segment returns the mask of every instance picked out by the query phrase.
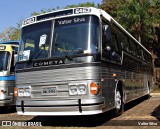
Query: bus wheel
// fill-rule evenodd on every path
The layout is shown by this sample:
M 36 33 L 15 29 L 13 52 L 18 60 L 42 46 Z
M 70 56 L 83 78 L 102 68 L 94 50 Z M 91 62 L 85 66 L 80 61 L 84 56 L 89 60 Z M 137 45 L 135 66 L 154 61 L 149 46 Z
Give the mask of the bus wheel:
M 115 98 L 115 116 L 119 116 L 123 113 L 124 109 L 124 106 L 122 93 L 119 89 L 119 88 L 116 89 Z

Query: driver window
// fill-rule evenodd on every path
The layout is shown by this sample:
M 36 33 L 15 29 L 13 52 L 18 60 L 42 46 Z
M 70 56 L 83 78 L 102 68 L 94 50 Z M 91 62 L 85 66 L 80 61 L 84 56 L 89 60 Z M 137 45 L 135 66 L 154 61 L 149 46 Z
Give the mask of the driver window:
M 111 46 L 112 50 L 113 50 L 118 52 L 118 44 L 117 35 L 114 33 L 112 33 L 112 37 Z
M 118 39 L 117 35 L 113 32 L 112 33 L 111 49 L 111 58 L 114 60 L 120 61 L 120 55 L 118 43 Z
M 121 59 L 121 55 L 120 48 L 118 44 L 119 43 L 118 40 L 119 34 L 118 36 L 119 32 L 118 34 L 119 31 L 117 27 L 113 24 L 112 26 L 109 26 L 107 23 L 103 22 L 102 35 L 102 56 L 104 59 L 108 59 L 118 61 L 122 60 Z
M 107 23 L 103 22 L 101 23 L 103 23 L 102 34 L 102 57 L 107 59 L 108 58 L 110 57 L 109 53 L 110 53 L 108 49 L 107 51 L 107 47 L 110 46 L 111 40 L 111 31 L 110 27 Z

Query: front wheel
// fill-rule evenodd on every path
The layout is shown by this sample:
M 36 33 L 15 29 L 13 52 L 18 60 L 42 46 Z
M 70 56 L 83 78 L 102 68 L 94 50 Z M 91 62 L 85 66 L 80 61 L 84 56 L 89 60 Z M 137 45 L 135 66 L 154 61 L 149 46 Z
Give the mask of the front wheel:
M 123 98 L 122 91 L 120 91 L 117 87 L 115 95 L 115 116 L 119 116 L 123 113 L 124 109 L 124 105 Z

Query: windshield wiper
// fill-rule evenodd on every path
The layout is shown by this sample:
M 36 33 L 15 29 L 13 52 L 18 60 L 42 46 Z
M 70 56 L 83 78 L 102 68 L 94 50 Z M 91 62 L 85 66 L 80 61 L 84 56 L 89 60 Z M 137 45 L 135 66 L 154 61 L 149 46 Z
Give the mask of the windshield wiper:
M 34 52 L 33 56 L 26 62 L 28 63 L 29 65 L 32 61 L 35 56 L 35 60 L 36 59 L 40 56 L 42 52 L 39 53 L 40 50 L 42 50 L 40 49 L 46 45 L 44 44 L 41 46 L 40 47 L 38 50 L 39 51 Z
M 58 44 L 58 34 L 56 34 L 55 43 L 55 47 L 58 47 L 59 47 L 64 54 L 67 59 L 72 60 L 73 60 L 71 56 L 69 56 L 67 52 L 63 47 Z M 58 49 L 59 48 L 57 48 L 57 49 Z

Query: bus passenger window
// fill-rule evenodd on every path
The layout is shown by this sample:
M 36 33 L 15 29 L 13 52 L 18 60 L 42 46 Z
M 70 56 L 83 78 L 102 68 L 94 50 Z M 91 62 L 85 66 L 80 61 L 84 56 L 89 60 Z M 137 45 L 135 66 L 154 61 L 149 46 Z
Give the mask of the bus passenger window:
M 143 59 L 142 54 L 142 50 L 140 46 L 137 46 L 138 58 Z
M 109 58 L 110 56 L 109 55 L 110 51 L 111 37 L 111 30 L 109 25 L 104 25 L 103 28 L 102 32 L 103 30 L 102 35 L 102 56 L 105 58 Z
M 118 42 L 117 35 L 113 33 L 112 32 L 112 36 L 111 47 L 111 58 L 116 60 L 120 60 L 119 51 Z
M 129 40 L 131 51 L 132 54 L 137 57 L 138 56 L 137 45 L 137 43 L 133 40 L 131 39 Z
M 126 36 L 123 34 L 122 35 L 121 39 L 120 37 L 122 49 L 128 52 L 130 52 L 129 47 L 129 43 Z
M 117 42 L 118 42 L 116 34 L 113 33 L 112 36 L 111 48 L 116 51 L 118 51 L 118 46 Z

